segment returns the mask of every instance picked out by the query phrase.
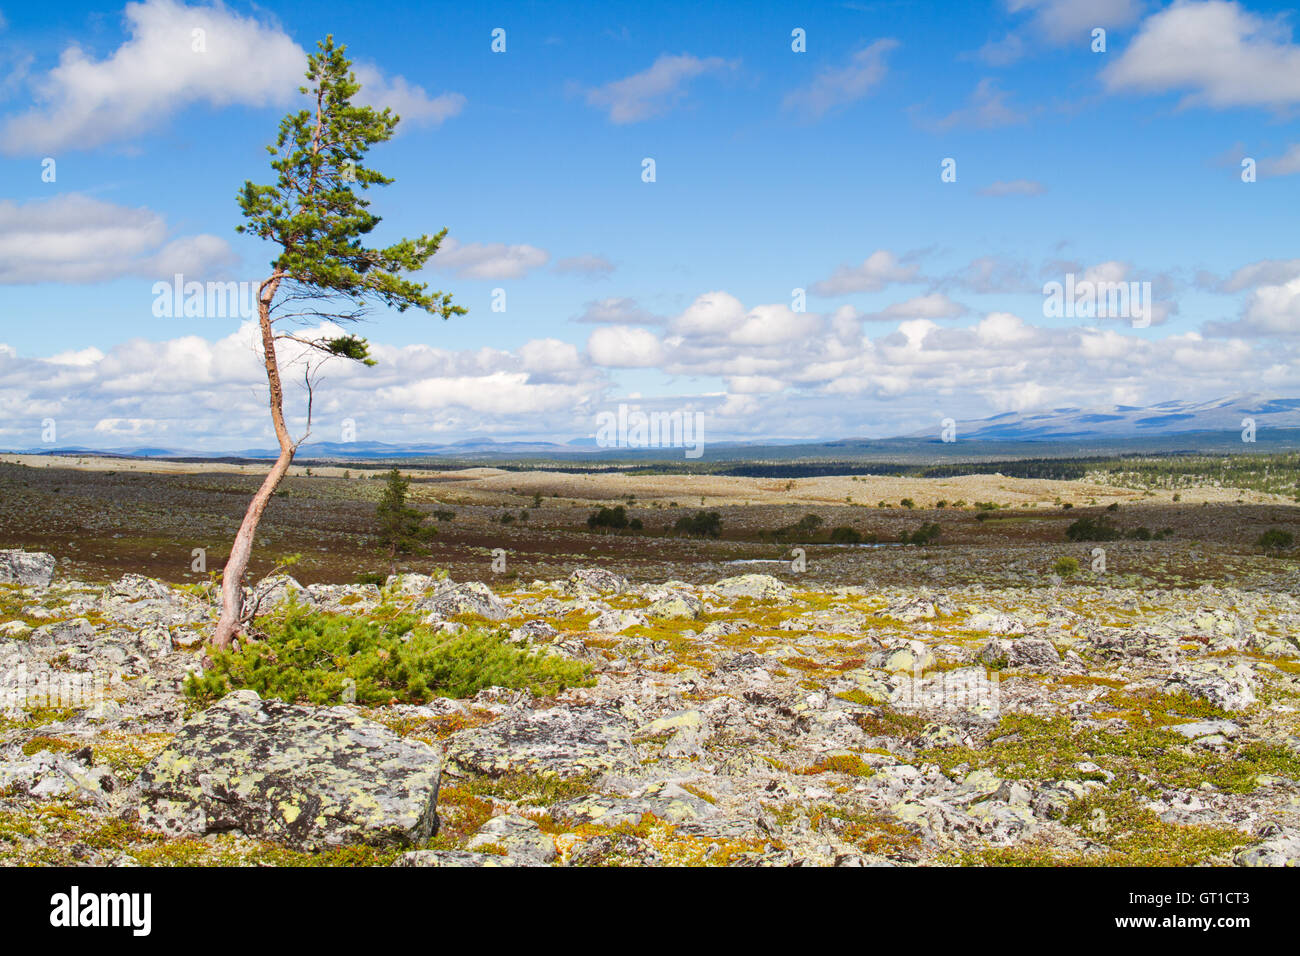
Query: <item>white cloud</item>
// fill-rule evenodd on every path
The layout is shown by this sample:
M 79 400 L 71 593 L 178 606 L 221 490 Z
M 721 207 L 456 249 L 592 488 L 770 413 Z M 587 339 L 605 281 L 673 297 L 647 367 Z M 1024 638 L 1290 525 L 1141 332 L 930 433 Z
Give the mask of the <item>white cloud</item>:
M 124 15 L 129 38 L 104 59 L 97 59 L 75 44 L 65 48 L 56 67 L 31 82 L 37 107 L 7 118 L 0 133 L 0 148 L 11 154 L 39 154 L 60 149 L 88 149 L 113 141 L 133 138 L 158 126 L 177 111 L 196 103 L 215 107 L 284 105 L 292 100 L 303 81 L 307 53 L 277 24 L 232 11 L 221 4 L 188 6 L 175 0 L 145 0 L 126 4 Z M 454 93 L 432 98 L 400 77 L 387 81 L 371 66 L 357 71 L 378 87 L 374 98 L 416 121 L 439 122 L 460 111 L 465 99 Z M 363 90 L 362 101 L 372 92 Z
M 1150 93 L 1185 90 L 1184 103 L 1221 108 L 1251 106 L 1281 108 L 1300 102 L 1300 47 L 1291 42 L 1291 30 L 1282 16 L 1269 19 L 1254 15 L 1235 2 L 1212 0 L 1205 2 L 1180 2 L 1145 19 L 1137 37 L 1131 42 L 1117 61 L 1101 74 L 1110 91 L 1127 90 Z
M 465 95 L 457 93 L 446 93 L 431 97 L 421 86 L 408 83 L 405 78 L 398 76 L 388 79 L 374 66 L 366 64 L 354 66 L 354 72 L 362 87 L 356 98 L 357 102 L 380 109 L 389 108 L 404 122 L 398 127 L 399 133 L 409 124 L 437 126 L 462 112 L 467 102 Z
M 996 181 L 979 190 L 980 195 L 993 197 L 1016 196 L 1033 196 L 1040 195 L 1046 192 L 1046 188 L 1042 183 L 1032 180 L 1020 179 L 1005 181 Z
M 660 324 L 664 321 L 662 317 L 653 314 L 644 309 L 633 299 L 624 297 L 611 297 L 603 299 L 589 301 L 584 304 L 584 311 L 573 320 L 577 322 L 595 324 L 614 324 L 635 325 Z
M 890 320 L 912 318 L 943 319 L 960 317 L 970 311 L 966 306 L 953 300 L 943 293 L 935 292 L 890 305 L 878 313 L 866 316 L 866 318 L 876 320 Z
M 654 333 L 645 329 L 627 326 L 607 326 L 594 330 L 587 341 L 587 351 L 594 365 L 610 368 L 645 368 L 657 366 L 663 362 L 665 353 L 663 345 Z
M 888 53 L 899 45 L 897 40 L 885 37 L 854 53 L 848 64 L 840 68 L 830 67 L 823 69 L 809 85 L 793 91 L 786 96 L 783 104 L 786 109 L 797 111 L 808 118 L 819 118 L 834 109 L 860 100 L 881 82 L 887 73 L 885 58 Z
M 145 208 L 128 208 L 70 192 L 48 200 L 19 203 L 0 199 L 0 284 L 21 284 L 51 282 L 91 283 L 129 276 L 169 279 L 177 272 L 203 280 L 233 265 L 235 257 L 226 240 L 208 234 L 168 240 L 166 221 L 158 214 Z
M 1143 5 L 1138 0 L 1008 0 L 1007 5 L 1012 13 L 1030 10 L 1034 12 L 1030 27 L 1035 34 L 1053 45 L 1060 46 L 1074 43 L 1086 49 L 1091 40 L 1091 29 L 1099 27 L 1109 30 L 1129 25 L 1138 19 Z
M 1300 142 L 1289 146 L 1282 156 L 1262 159 L 1259 164 L 1260 173 L 1266 176 L 1285 176 L 1300 173 Z M 1240 165 L 1239 162 L 1233 165 Z
M 627 124 L 642 121 L 669 111 L 685 96 L 687 83 L 698 76 L 737 65 L 718 57 L 701 58 L 688 54 L 674 55 L 662 54 L 644 71 L 586 91 L 586 100 L 589 105 L 608 111 L 609 119 L 616 124 Z
M 550 255 L 545 250 L 526 244 L 509 245 L 502 243 L 462 243 L 451 237 L 446 237 L 430 263 L 432 268 L 451 271 L 460 278 L 479 279 L 506 279 L 521 278 L 533 270 L 542 267 L 549 261 Z
M 1007 104 L 1007 93 L 999 89 L 995 80 L 986 77 L 979 81 L 971 95 L 966 107 L 956 110 L 939 120 L 921 124 L 934 131 L 945 131 L 958 127 L 967 127 L 979 129 L 991 129 L 1026 122 L 1027 114 Z
M 904 264 L 889 250 L 876 250 L 858 266 L 841 265 L 826 279 L 813 283 L 809 290 L 819 296 L 835 296 L 859 292 L 876 292 L 893 283 L 904 283 L 916 281 L 919 268 L 913 264 Z

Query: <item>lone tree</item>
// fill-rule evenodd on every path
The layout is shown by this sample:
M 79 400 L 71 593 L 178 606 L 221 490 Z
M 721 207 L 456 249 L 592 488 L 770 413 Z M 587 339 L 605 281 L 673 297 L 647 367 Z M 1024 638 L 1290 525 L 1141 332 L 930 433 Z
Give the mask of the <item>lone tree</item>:
M 370 146 L 390 139 L 400 119 L 387 108 L 381 111 L 351 103 L 360 88 L 342 48 L 329 36 L 308 59 L 307 85 L 300 90 L 315 104 L 283 118 L 275 145 L 268 148 L 276 178 L 272 186 L 246 182 L 238 198 L 246 223 L 237 228 L 279 246 L 269 274 L 258 286 L 257 307 L 272 422 L 279 446 L 279 455 L 249 506 L 231 548 L 222 579 L 222 609 L 212 643 L 219 648 L 230 646 L 246 624 L 242 588 L 259 520 L 290 465 L 297 449 L 310 435 L 313 391 L 321 364 L 334 356 L 373 366 L 365 338 L 339 333 L 338 323 L 358 322 L 376 302 L 403 311 L 413 306 L 446 319 L 466 310 L 452 304 L 450 294 L 426 291 L 428 286 L 403 279 L 401 275 L 418 270 L 435 254 L 447 230 L 381 248 L 368 248 L 362 241 L 380 221 L 359 193 L 393 180 L 361 164 Z M 305 431 L 296 439 L 291 436 L 284 415 L 284 392 L 277 344 L 288 341 L 295 353 L 288 364 L 300 363 L 307 394 Z M 283 321 L 323 323 L 317 333 L 296 333 L 275 326 Z
M 380 539 L 389 556 L 391 573 L 395 574 L 398 553 L 428 554 L 424 544 L 437 534 L 436 528 L 424 525 L 426 514 L 405 504 L 410 482 L 394 467 L 387 475 L 386 485 L 376 510 L 380 531 Z

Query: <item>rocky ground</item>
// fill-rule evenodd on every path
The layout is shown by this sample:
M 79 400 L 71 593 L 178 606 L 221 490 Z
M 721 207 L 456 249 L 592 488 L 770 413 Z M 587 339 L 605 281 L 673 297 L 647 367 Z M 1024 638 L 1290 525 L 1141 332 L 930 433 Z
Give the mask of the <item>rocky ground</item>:
M 631 583 L 608 569 L 582 566 L 563 579 L 488 585 L 404 573 L 381 587 L 264 580 L 255 589 L 266 613 L 290 598 L 328 613 L 363 616 L 396 604 L 448 633 L 470 626 L 502 628 L 518 646 L 586 663 L 593 683 L 546 698 L 495 687 L 468 699 L 370 707 L 291 704 L 238 689 L 203 710 L 181 691 L 187 674 L 205 669 L 203 642 L 216 615 L 209 589 L 128 574 L 106 584 L 73 580 L 46 553 L 0 551 L 0 861 L 9 864 L 761 865 L 1126 864 L 1295 865 L 1300 859 L 1300 581 L 1293 562 L 1275 561 L 1266 587 L 1210 585 L 1166 589 L 1087 573 L 1066 583 L 1041 574 L 1005 587 L 920 577 L 924 584 L 818 582 L 779 566 L 704 582 Z

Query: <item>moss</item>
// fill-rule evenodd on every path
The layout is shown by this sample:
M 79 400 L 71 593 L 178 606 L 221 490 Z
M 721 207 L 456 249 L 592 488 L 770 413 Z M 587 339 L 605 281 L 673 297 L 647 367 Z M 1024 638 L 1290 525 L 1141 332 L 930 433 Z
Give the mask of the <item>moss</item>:
M 595 775 L 589 774 L 566 778 L 550 774 L 512 773 L 496 777 L 472 777 L 457 785 L 466 792 L 481 797 L 487 797 L 503 801 L 543 807 L 566 800 L 587 796 L 595 792 Z
M 820 758 L 815 764 L 798 772 L 805 775 L 813 775 L 825 773 L 837 773 L 862 778 L 871 777 L 875 772 L 874 768 L 864 762 L 858 754 L 832 754 Z
M 55 753 L 66 752 L 76 749 L 76 745 L 68 741 L 55 737 L 37 736 L 32 738 L 23 745 L 22 749 L 23 755 L 30 756 L 40 752 L 48 752 Z

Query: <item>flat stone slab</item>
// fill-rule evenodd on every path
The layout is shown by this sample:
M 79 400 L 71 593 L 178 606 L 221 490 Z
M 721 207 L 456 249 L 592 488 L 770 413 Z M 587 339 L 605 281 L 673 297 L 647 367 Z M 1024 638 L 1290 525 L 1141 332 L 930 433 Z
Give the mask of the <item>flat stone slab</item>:
M 184 725 L 169 746 L 143 770 L 138 779 L 141 822 L 170 834 L 206 834 L 233 830 L 307 851 L 360 843 L 375 846 L 420 846 L 437 831 L 436 802 L 441 775 L 436 749 L 407 739 L 342 707 L 322 708 L 298 706 L 260 697 L 253 691 L 234 691 Z
M 623 772 L 634 768 L 640 763 L 631 739 L 636 724 L 615 707 L 554 708 L 508 715 L 490 725 L 461 732 L 448 739 L 445 763 L 448 773 L 495 776 L 511 773 L 550 774 L 562 777 L 572 777 L 590 773 Z

